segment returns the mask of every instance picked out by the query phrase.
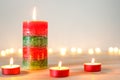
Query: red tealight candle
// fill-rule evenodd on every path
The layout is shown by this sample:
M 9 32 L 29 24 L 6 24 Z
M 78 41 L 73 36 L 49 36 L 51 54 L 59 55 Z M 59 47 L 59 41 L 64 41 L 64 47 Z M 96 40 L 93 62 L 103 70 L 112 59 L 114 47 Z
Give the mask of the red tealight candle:
M 67 67 L 63 67 L 61 66 L 62 64 L 61 60 L 58 65 L 58 67 L 51 67 L 50 70 L 50 76 L 53 77 L 65 77 L 69 76 L 69 68 Z
M 13 75 L 20 74 L 20 66 L 18 65 L 13 65 L 13 58 L 11 58 L 10 61 L 10 65 L 5 65 L 1 67 L 2 69 L 2 74 L 7 75 Z
M 93 57 L 91 63 L 84 63 L 84 71 L 91 72 L 97 72 L 101 71 L 101 63 L 95 63 L 95 59 Z

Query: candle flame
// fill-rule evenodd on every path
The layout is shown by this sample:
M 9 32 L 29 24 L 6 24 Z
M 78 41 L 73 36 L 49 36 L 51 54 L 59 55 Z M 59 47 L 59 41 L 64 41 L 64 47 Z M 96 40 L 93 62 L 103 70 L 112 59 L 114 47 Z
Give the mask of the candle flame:
M 13 58 L 11 56 L 10 61 L 10 65 L 13 65 Z
M 91 63 L 95 63 L 95 59 L 93 58 L 92 57 Z
M 36 14 L 37 16 L 36 11 L 36 7 L 34 7 L 33 12 L 33 20 L 36 20 Z
M 62 61 L 59 61 L 58 65 L 59 69 L 61 69 L 62 63 Z

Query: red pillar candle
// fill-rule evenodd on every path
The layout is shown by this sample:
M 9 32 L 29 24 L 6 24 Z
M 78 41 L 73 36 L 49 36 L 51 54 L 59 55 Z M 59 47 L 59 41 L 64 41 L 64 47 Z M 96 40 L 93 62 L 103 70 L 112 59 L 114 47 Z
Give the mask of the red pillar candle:
M 23 24 L 23 35 L 25 36 L 29 36 L 27 35 L 32 36 L 45 36 L 46 38 L 47 35 L 48 30 L 47 32 L 48 25 L 48 22 L 46 21 L 29 21 L 31 22 L 24 21 Z
M 67 67 L 63 67 L 61 66 L 62 62 L 59 62 L 58 67 L 52 67 L 48 70 L 50 70 L 50 76 L 53 77 L 65 77 L 69 76 L 69 68 Z
M 96 63 L 94 62 L 95 60 L 93 57 L 91 63 L 84 63 L 84 71 L 89 72 L 97 72 L 101 71 L 101 63 Z
M 20 66 L 18 65 L 13 65 L 13 58 L 11 58 L 10 61 L 10 65 L 5 65 L 1 67 L 2 69 L 2 74 L 7 75 L 13 75 L 20 74 Z
M 47 48 L 48 42 L 47 44 L 48 38 L 48 22 L 46 21 L 42 21 L 36 20 L 36 8 L 34 8 L 33 15 L 33 21 L 28 21 L 30 22 L 24 21 L 23 24 L 23 68 L 28 69 L 32 69 L 30 70 L 37 69 L 43 69 L 47 68 Z

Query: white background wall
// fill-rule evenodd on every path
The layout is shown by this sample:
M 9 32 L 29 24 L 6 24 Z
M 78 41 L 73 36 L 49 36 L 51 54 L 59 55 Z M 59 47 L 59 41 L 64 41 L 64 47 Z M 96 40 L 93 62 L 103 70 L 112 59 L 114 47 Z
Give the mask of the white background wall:
M 0 51 L 1 49 L 12 48 L 10 47 L 17 48 L 22 47 L 22 22 L 25 20 L 32 20 L 32 11 L 34 6 L 36 5 L 37 9 L 37 19 L 40 20 L 47 20 L 49 23 L 49 47 L 55 48 L 66 47 L 80 47 L 85 49 L 89 48 L 100 47 L 100 48 L 105 49 L 111 46 L 115 46 L 120 47 L 120 35 L 119 37 L 120 31 L 120 0 L 0 0 Z

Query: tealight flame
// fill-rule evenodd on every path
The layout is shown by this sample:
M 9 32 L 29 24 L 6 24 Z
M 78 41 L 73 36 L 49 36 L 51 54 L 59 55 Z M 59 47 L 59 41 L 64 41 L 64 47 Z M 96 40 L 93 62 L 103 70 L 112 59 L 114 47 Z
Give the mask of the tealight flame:
M 11 56 L 10 60 L 10 64 L 12 67 L 13 63 L 13 58 Z
M 92 57 L 91 63 L 95 63 L 95 59 L 93 58 Z
M 61 69 L 62 63 L 62 61 L 59 61 L 58 65 L 59 69 Z
M 37 16 L 36 11 L 36 7 L 34 7 L 33 12 L 33 20 L 36 20 L 36 14 Z

